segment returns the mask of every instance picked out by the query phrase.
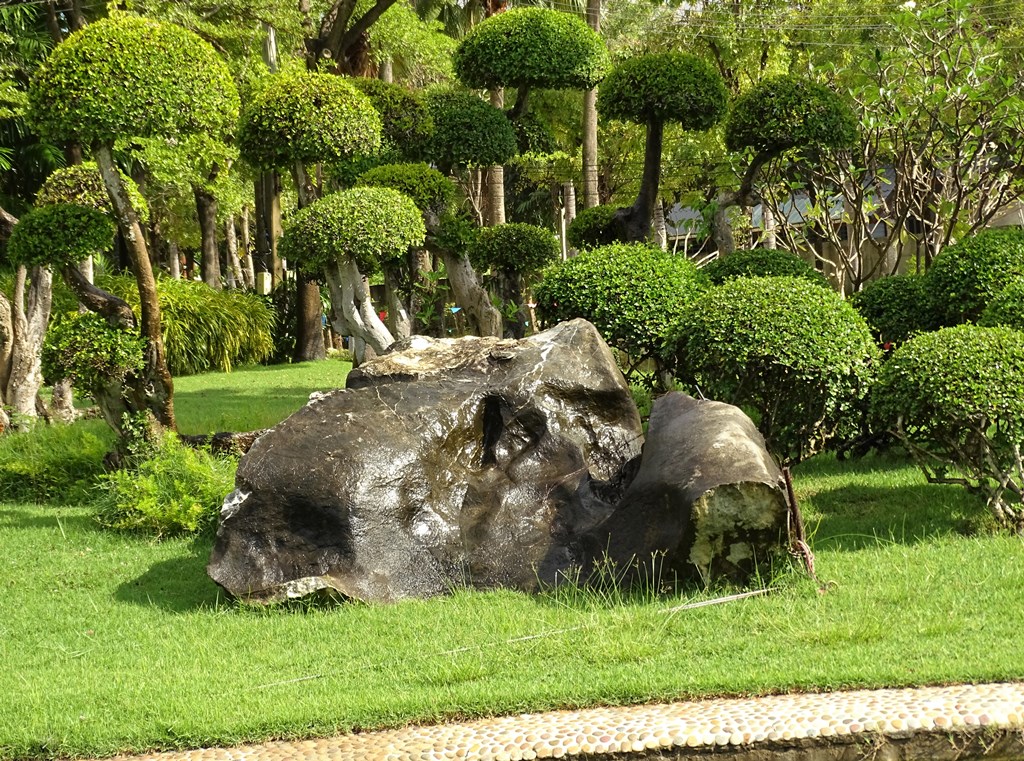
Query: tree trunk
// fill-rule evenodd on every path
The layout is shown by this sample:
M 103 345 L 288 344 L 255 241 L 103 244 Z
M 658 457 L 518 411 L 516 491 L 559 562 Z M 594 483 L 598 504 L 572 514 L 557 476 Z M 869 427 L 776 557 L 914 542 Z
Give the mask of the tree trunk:
M 486 224 L 490 226 L 504 224 L 506 220 L 505 212 L 504 179 L 503 166 L 495 165 L 487 168 L 486 173 L 486 180 L 487 194 L 485 206 L 486 210 Z M 490 91 L 490 102 L 492 106 L 500 109 L 504 108 L 504 91 L 501 87 Z
M 420 335 L 431 335 L 435 333 L 436 314 L 433 307 L 437 301 L 437 282 L 428 275 L 433 271 L 432 258 L 429 251 L 425 248 L 415 248 L 410 250 L 408 257 L 409 265 L 412 276 L 412 289 L 409 302 L 409 313 L 413 322 L 412 331 Z
M 238 243 L 236 231 L 235 218 L 231 215 L 225 222 L 226 249 L 229 271 L 229 278 L 232 288 L 242 288 L 243 284 L 243 277 L 239 255 Z
M 181 279 L 182 275 L 181 266 L 181 256 L 177 241 L 172 240 L 168 242 L 168 256 L 169 274 L 172 279 Z
M 241 262 L 244 284 L 246 289 L 251 290 L 255 290 L 255 275 L 251 244 L 249 218 L 249 211 L 247 207 L 243 207 L 241 213 Z
M 387 325 L 395 340 L 401 340 L 409 337 L 412 333 L 412 322 L 407 307 L 402 298 L 399 273 L 396 266 L 384 266 L 385 297 L 387 312 Z
M 659 198 L 654 205 L 652 222 L 653 228 L 653 242 L 660 250 L 667 250 L 667 235 L 666 224 L 663 201 Z
M 254 271 L 270 273 L 272 286 L 276 286 L 284 280 L 283 265 L 277 253 L 277 242 L 281 233 L 281 219 L 279 178 L 276 172 L 263 172 L 255 182 L 255 199 L 256 233 Z
M 11 303 L 1 291 L 0 294 L 0 409 L 7 404 L 6 392 L 11 372 L 14 339 L 13 310 Z M 3 421 L 4 429 L 10 423 L 6 416 Z
M 195 187 L 194 193 L 201 237 L 201 269 L 203 282 L 216 290 L 222 290 L 220 261 L 216 235 L 217 225 L 217 202 L 213 195 L 200 187 Z
M 529 314 L 523 302 L 522 293 L 523 277 L 518 271 L 505 270 L 498 273 L 497 284 L 501 300 L 504 305 L 502 317 L 504 337 L 522 339 L 525 335 L 525 326 L 529 319 Z
M 500 311 L 494 307 L 489 294 L 482 286 L 475 271 L 465 255 L 453 255 L 446 252 L 441 252 L 445 264 L 449 282 L 457 304 L 465 313 L 470 331 L 481 337 L 489 336 L 502 337 L 502 317 Z
M 329 264 L 325 270 L 326 279 L 331 293 L 332 302 L 340 307 L 342 319 L 336 321 L 334 326 L 339 335 L 350 335 L 363 341 L 378 354 L 383 353 L 394 342 L 394 338 L 388 329 L 381 320 L 372 302 L 367 277 L 361 273 L 353 260 L 349 257 L 346 261 Z
M 160 309 L 155 280 L 142 228 L 137 213 L 130 203 L 126 189 L 113 159 L 110 145 L 96 144 L 92 149 L 102 176 L 130 257 L 140 295 L 141 333 L 146 343 L 144 351 L 144 368 L 138 381 L 137 391 L 143 395 L 146 408 L 152 413 L 159 424 L 171 429 L 175 428 L 173 404 L 173 381 L 167 366 L 161 331 Z
M 649 118 L 647 126 L 644 166 L 640 190 L 633 206 L 619 209 L 616 216 L 624 226 L 627 240 L 637 242 L 646 240 L 650 234 L 651 222 L 660 184 L 661 160 L 664 126 L 662 120 Z
M 735 249 L 735 242 L 728 216 L 728 210 L 736 204 L 735 193 L 724 191 L 718 195 L 712 225 L 712 236 L 720 258 L 732 253 Z
M 41 349 L 50 313 L 52 294 L 52 273 L 48 267 L 33 267 L 30 275 L 26 268 L 20 267 L 16 274 L 12 316 L 13 338 L 10 371 L 6 391 L 6 402 L 12 409 L 16 426 L 20 419 L 36 417 L 36 398 L 43 384 L 41 365 Z
M 584 208 L 591 208 L 600 204 L 597 160 L 598 148 L 598 139 L 596 99 L 597 89 L 584 92 L 583 111 L 583 144 L 582 151 Z M 601 0 L 587 0 L 587 23 L 593 31 L 600 32 L 600 22 Z
M 292 269 L 296 274 L 297 302 L 296 313 L 296 344 L 294 358 L 296 362 L 319 360 L 326 358 L 326 351 L 323 335 L 323 311 L 319 288 L 317 283 L 293 265 Z M 298 194 L 299 208 L 305 208 L 316 200 L 318 193 L 312 177 L 307 171 L 302 162 L 297 162 L 293 167 L 293 176 Z

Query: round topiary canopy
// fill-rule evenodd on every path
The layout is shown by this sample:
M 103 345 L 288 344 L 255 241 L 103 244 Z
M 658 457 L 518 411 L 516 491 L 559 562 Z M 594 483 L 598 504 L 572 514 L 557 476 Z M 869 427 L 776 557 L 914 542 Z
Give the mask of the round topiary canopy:
M 55 171 L 45 180 L 36 197 L 35 204 L 38 207 L 57 204 L 70 204 L 89 207 L 108 215 L 114 214 L 98 165 L 93 162 L 85 162 L 81 164 L 63 167 Z M 128 193 L 129 198 L 141 221 L 146 222 L 149 217 L 148 205 L 139 191 L 136 182 L 118 169 Z
M 534 272 L 557 259 L 560 252 L 558 241 L 551 231 L 534 225 L 522 223 L 507 223 L 482 229 L 478 238 L 470 248 L 468 254 L 471 263 L 479 270 L 493 269 L 529 273 Z
M 256 89 L 243 110 L 239 135 L 240 154 L 252 165 L 263 168 L 285 167 L 297 161 L 313 163 L 347 159 L 355 155 L 375 153 L 380 147 L 382 126 L 380 117 L 369 98 L 344 78 L 328 74 L 303 71 L 268 76 Z
M 503 112 L 471 93 L 465 92 L 437 92 L 428 96 L 427 104 L 434 122 L 435 132 L 430 144 L 429 158 L 443 169 L 458 166 L 485 166 L 503 164 L 518 153 L 515 129 Z
M 597 107 L 602 117 L 643 124 L 651 120 L 679 123 L 686 130 L 699 131 L 709 129 L 721 120 L 726 113 L 728 94 L 724 81 L 711 64 L 696 56 L 680 51 L 644 55 L 625 60 L 609 73 L 599 87 Z
M 453 182 L 438 171 L 424 163 L 384 164 L 364 172 L 357 180 L 357 185 L 383 187 L 394 189 L 410 197 L 421 211 L 440 215 L 451 208 L 456 196 L 456 188 Z
M 382 120 L 382 149 L 396 151 L 404 157 L 420 158 L 433 131 L 433 122 L 422 96 L 400 85 L 373 78 L 356 77 L 349 80 L 353 85 L 369 98 Z
M 13 229 L 7 245 L 7 256 L 12 264 L 26 266 L 49 265 L 59 267 L 80 262 L 92 255 L 109 249 L 113 242 L 115 224 L 109 216 L 93 208 L 68 204 L 56 204 L 36 208 L 21 217 Z
M 116 13 L 73 34 L 54 49 L 33 78 L 29 93 L 31 119 L 44 137 L 61 141 L 72 140 L 86 144 L 112 144 L 116 138 L 124 136 L 154 137 L 201 132 L 220 134 L 234 131 L 240 101 L 228 67 L 207 42 L 181 27 L 125 13 Z
M 609 56 L 603 40 L 579 17 L 562 12 L 541 8 L 517 8 L 490 17 L 473 28 L 460 43 L 454 54 L 453 63 L 456 75 L 463 84 L 471 88 L 528 87 L 555 89 L 591 89 L 603 78 L 609 65 Z

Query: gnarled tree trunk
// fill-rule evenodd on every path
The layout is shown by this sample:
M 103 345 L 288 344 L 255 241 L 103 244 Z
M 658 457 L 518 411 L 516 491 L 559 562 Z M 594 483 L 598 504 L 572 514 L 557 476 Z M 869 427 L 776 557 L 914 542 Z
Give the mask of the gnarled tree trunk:
M 457 304 L 465 313 L 470 330 L 476 335 L 501 337 L 503 333 L 503 324 L 501 312 L 493 305 L 489 293 L 481 284 L 475 271 L 466 256 L 440 252 L 444 261 L 449 282 Z
M 52 273 L 48 267 L 33 267 L 30 276 L 26 268 L 20 267 L 16 275 L 12 315 L 13 338 L 10 369 L 6 391 L 6 401 L 15 417 L 14 421 L 17 426 L 19 418 L 33 418 L 37 416 L 36 400 L 43 383 L 41 367 L 41 349 L 50 313 L 52 293 Z
M 395 342 L 395 338 L 380 318 L 372 302 L 368 280 L 360 271 L 352 258 L 343 261 L 331 263 L 324 269 L 336 314 L 340 306 L 340 320 L 336 316 L 333 325 L 338 335 L 349 335 L 364 342 L 377 353 L 382 353 Z M 363 359 L 357 355 L 356 360 Z

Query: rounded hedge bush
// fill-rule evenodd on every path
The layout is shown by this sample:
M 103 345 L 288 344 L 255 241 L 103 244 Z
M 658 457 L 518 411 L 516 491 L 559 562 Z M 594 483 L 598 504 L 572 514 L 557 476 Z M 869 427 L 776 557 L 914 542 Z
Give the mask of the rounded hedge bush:
M 548 324 L 581 317 L 593 323 L 608 343 L 636 358 L 659 355 L 670 327 L 679 319 L 686 305 L 706 288 L 707 280 L 687 258 L 670 254 L 648 245 L 613 244 L 584 251 L 578 256 L 550 267 L 534 290 L 539 318 Z
M 128 375 L 140 371 L 143 366 L 144 339 L 137 334 L 113 327 L 100 315 L 90 312 L 82 313 L 72 312 L 61 316 L 50 324 L 45 337 L 41 358 L 44 377 L 51 383 L 68 378 L 75 389 L 87 395 L 93 396 L 104 389 L 121 386 Z
M 686 130 L 701 131 L 709 129 L 719 122 L 727 110 L 728 92 L 722 77 L 710 63 L 692 54 L 680 52 L 667 52 L 644 55 L 628 59 L 619 64 L 606 76 L 599 89 L 597 107 L 601 117 L 644 124 L 651 120 L 678 123 Z
M 98 166 L 93 162 L 85 162 L 81 164 L 67 166 L 56 170 L 46 179 L 37 194 L 34 204 L 38 207 L 59 204 L 71 204 L 93 208 L 105 214 L 113 215 L 113 210 Z M 142 222 L 147 222 L 149 218 L 148 205 L 138 189 L 137 185 L 129 176 L 118 170 L 128 193 L 128 197 L 134 209 Z
M 556 237 L 549 230 L 533 225 L 521 223 L 508 223 L 481 229 L 478 237 L 468 251 L 469 260 L 477 270 L 482 271 L 489 269 L 527 273 L 535 272 L 558 258 L 560 254 L 560 247 Z
M 926 275 L 925 286 L 934 316 L 941 327 L 976 321 L 991 301 L 1011 282 L 1024 277 L 1024 228 L 999 228 L 981 231 L 945 248 L 936 258 Z
M 410 198 L 422 212 L 441 215 L 452 207 L 456 194 L 456 188 L 453 182 L 438 171 L 424 163 L 406 163 L 404 164 L 388 164 L 373 168 L 361 174 L 357 181 L 357 185 L 383 187 L 399 191 Z
M 1013 328 L 1017 330 L 1024 330 L 1024 278 L 1009 283 L 987 306 L 979 319 L 978 324 L 987 327 L 996 327 L 1000 326 Z
M 303 70 L 269 76 L 257 86 L 243 109 L 238 140 L 242 156 L 253 166 L 269 169 L 288 166 L 297 161 L 313 163 L 345 160 L 356 155 L 374 153 L 380 149 L 382 127 L 381 118 L 370 99 L 345 78 L 329 74 L 308 72 Z
M 842 98 L 826 86 L 793 76 L 780 76 L 763 81 L 736 99 L 726 121 L 725 132 L 726 147 L 735 152 L 750 147 L 758 151 L 777 152 L 800 146 L 818 146 L 841 147 L 852 145 L 857 137 L 857 123 L 850 108 Z
M 381 187 L 356 187 L 326 196 L 296 213 L 286 228 L 279 245 L 279 255 L 297 263 L 305 272 L 318 273 L 330 264 L 351 256 L 364 275 L 379 272 L 382 264 L 404 255 L 411 246 L 422 244 L 426 235 L 421 213 L 412 199 L 397 190 Z
M 695 387 L 702 395 L 752 410 L 769 451 L 785 464 L 799 461 L 823 450 L 831 440 L 856 432 L 858 421 L 857 406 L 867 392 L 877 351 L 865 320 L 835 293 L 801 278 L 787 277 L 738 278 L 715 287 L 689 304 L 672 329 L 667 345 L 679 379 Z
M 417 159 L 422 156 L 433 132 L 433 122 L 422 96 L 400 85 L 373 78 L 356 77 L 348 80 L 368 98 L 380 116 L 382 124 L 382 151 L 394 151 L 406 158 Z
M 726 256 L 711 261 L 702 269 L 712 283 L 718 285 L 738 277 L 761 277 L 780 276 L 799 277 L 821 286 L 831 288 L 829 281 L 823 274 L 809 265 L 800 257 L 784 250 L 759 248 L 759 249 L 736 250 Z
M 434 92 L 427 96 L 427 106 L 434 123 L 434 132 L 428 151 L 429 158 L 443 170 L 454 167 L 481 166 L 504 164 L 517 153 L 516 131 L 504 112 L 485 102 L 471 92 Z
M 195 34 L 175 25 L 124 13 L 118 13 L 94 22 L 72 35 L 54 49 L 33 78 L 29 92 L 31 118 L 43 136 L 56 141 L 111 144 L 116 138 L 130 136 L 151 137 L 198 133 L 222 134 L 233 132 L 238 118 L 239 99 L 230 71 L 213 47 Z
M 93 208 L 68 204 L 58 204 L 35 208 L 21 217 L 13 229 L 7 245 L 7 257 L 12 264 L 26 266 L 49 265 L 59 268 L 65 265 L 74 265 L 90 256 L 110 249 L 114 240 L 115 224 L 109 216 Z
M 603 39 L 578 16 L 545 8 L 527 7 L 513 9 L 491 16 L 475 26 L 460 42 L 453 56 L 453 66 L 457 77 L 466 86 L 477 89 L 490 89 L 500 87 L 531 87 L 553 89 L 591 89 L 602 79 L 609 65 L 609 57 Z
M 924 277 L 915 274 L 889 276 L 872 281 L 862 290 L 853 294 L 850 299 L 851 305 L 864 317 L 880 344 L 901 344 L 917 333 L 933 329 L 932 313 L 928 301 Z
M 572 221 L 566 231 L 568 245 L 578 249 L 593 248 L 625 241 L 625 229 L 621 222 L 616 216 L 618 208 L 616 205 L 601 205 L 581 210 Z
M 958 483 L 984 495 L 999 520 L 1019 531 L 1024 529 L 1024 510 L 1021 505 L 1022 476 L 1018 461 L 1024 441 L 1024 333 L 1009 328 L 960 325 L 918 335 L 896 350 L 882 368 L 871 396 L 871 413 L 875 425 L 892 431 L 908 448 L 931 481 Z

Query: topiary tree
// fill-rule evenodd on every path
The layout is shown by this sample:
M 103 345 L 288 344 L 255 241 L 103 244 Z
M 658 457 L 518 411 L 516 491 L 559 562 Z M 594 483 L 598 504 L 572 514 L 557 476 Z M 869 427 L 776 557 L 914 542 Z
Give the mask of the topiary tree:
M 939 326 L 949 326 L 978 320 L 991 301 L 1010 283 L 1024 277 L 1024 230 L 1017 228 L 1000 228 L 981 231 L 945 248 L 935 259 L 925 278 L 925 287 L 934 318 Z
M 514 128 L 502 111 L 483 101 L 471 92 L 442 91 L 429 94 L 426 100 L 428 109 L 434 124 L 434 132 L 428 148 L 428 157 L 444 174 L 450 174 L 455 168 L 478 167 L 505 163 L 517 153 L 516 133 Z
M 603 118 L 632 122 L 646 126 L 647 130 L 643 174 L 637 198 L 633 205 L 619 210 L 619 218 L 626 229 L 626 240 L 641 241 L 648 237 L 655 204 L 660 186 L 661 158 L 665 122 L 673 122 L 690 131 L 705 131 L 717 124 L 726 114 L 728 92 L 721 76 L 711 64 L 691 54 L 679 52 L 667 52 L 644 55 L 628 59 L 612 69 L 599 88 L 597 106 Z
M 58 204 L 68 204 L 93 208 L 113 218 L 115 213 L 98 166 L 95 162 L 84 162 L 80 164 L 66 166 L 55 171 L 46 179 L 36 195 L 35 206 L 39 207 Z M 140 192 L 135 182 L 123 172 L 118 170 L 132 206 L 136 211 L 141 222 L 147 222 L 149 218 L 148 204 Z
M 823 450 L 833 440 L 855 432 L 858 424 L 857 405 L 867 392 L 877 351 L 865 321 L 837 294 L 799 277 L 736 278 L 712 289 L 690 303 L 671 332 L 665 348 L 675 364 L 677 377 L 708 397 L 750 409 L 770 451 L 785 464 L 798 462 Z
M 1019 532 L 1024 532 L 1024 338 L 1024 333 L 1008 328 L 961 325 L 915 336 L 895 351 L 881 369 L 871 396 L 871 411 L 875 426 L 891 431 L 905 445 L 930 482 L 958 484 L 985 497 L 988 506 L 1001 524 Z
M 391 155 L 407 161 L 422 159 L 433 132 L 433 120 L 422 96 L 400 85 L 373 78 L 358 77 L 348 80 L 367 97 L 380 116 L 382 124 L 381 153 L 385 156 Z
M 613 205 L 599 205 L 590 208 L 581 210 L 570 223 L 566 231 L 567 241 L 570 246 L 579 249 L 593 248 L 625 241 L 625 230 L 620 219 L 617 215 L 618 208 Z
M 713 233 L 720 255 L 727 255 L 736 248 L 725 212 L 734 205 L 750 206 L 755 203 L 754 183 L 764 165 L 789 150 L 797 148 L 842 148 L 851 146 L 857 137 L 857 123 L 852 111 L 843 99 L 827 87 L 796 76 L 786 75 L 765 80 L 736 99 L 725 124 L 725 140 L 727 148 L 732 151 L 752 150 L 753 154 L 737 190 L 724 192 L 718 196 Z
M 932 311 L 928 301 L 924 276 L 914 274 L 888 276 L 872 281 L 862 290 L 850 296 L 850 304 L 864 317 L 879 343 L 883 345 L 902 344 L 916 334 L 933 329 Z
M 346 326 L 376 351 L 383 353 L 396 339 L 380 319 L 370 297 L 367 275 L 381 271 L 383 265 L 406 254 L 409 247 L 423 243 L 425 231 L 421 214 L 413 201 L 402 193 L 388 188 L 372 187 L 357 187 L 326 196 L 298 212 L 288 226 L 280 244 L 281 254 L 296 262 L 307 273 L 322 274 L 327 280 L 335 310 L 342 309 L 343 325 L 339 320 L 335 327 L 341 335 L 346 333 Z
M 29 90 L 31 117 L 44 137 L 61 142 L 90 144 L 128 248 L 141 298 L 141 332 L 146 341 L 145 368 L 136 378 L 137 387 L 129 396 L 154 415 L 149 425 L 174 427 L 173 382 L 167 368 L 161 336 L 159 303 L 145 235 L 123 180 L 115 167 L 112 154 L 114 142 L 121 137 L 175 137 L 194 133 L 225 134 L 234 130 L 238 112 L 238 97 L 229 70 L 210 45 L 192 33 L 171 24 L 162 23 L 120 12 L 81 29 L 56 47 L 38 71 Z M 110 318 L 121 310 L 114 308 L 103 312 Z
M 707 279 L 686 257 L 676 256 L 647 245 L 615 244 L 583 251 L 577 256 L 548 268 L 534 290 L 539 317 L 548 325 L 574 318 L 584 318 L 594 324 L 607 343 L 625 353 L 632 361 L 626 372 L 630 380 L 640 380 L 639 367 L 647 358 L 660 361 L 662 349 L 670 328 L 680 319 L 686 305 L 706 289 Z
M 520 223 L 509 223 L 481 229 L 479 236 L 468 252 L 469 260 L 479 272 L 491 270 L 495 283 L 495 289 L 503 306 L 502 310 L 505 322 L 505 334 L 518 339 L 523 337 L 530 317 L 523 295 L 525 279 L 560 256 L 560 246 L 554 235 L 548 230 L 532 225 Z
M 1002 326 L 1024 331 L 1024 279 L 1017 279 L 1007 285 L 991 300 L 978 320 L 979 325 L 987 327 L 995 327 Z
M 737 250 L 724 257 L 713 260 L 704 266 L 703 270 L 713 284 L 718 285 L 739 277 L 759 277 L 780 276 L 799 277 L 826 288 L 831 288 L 827 278 L 820 272 L 809 265 L 800 257 L 783 249 L 760 249 Z

